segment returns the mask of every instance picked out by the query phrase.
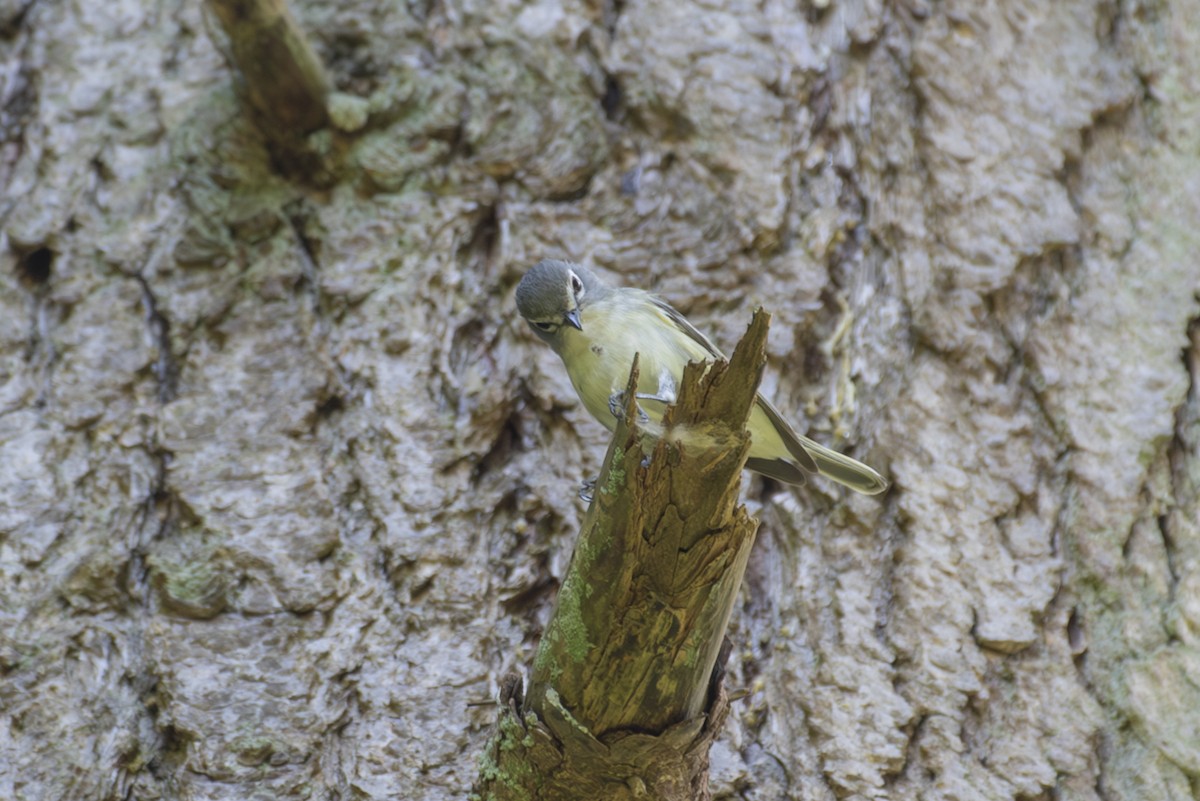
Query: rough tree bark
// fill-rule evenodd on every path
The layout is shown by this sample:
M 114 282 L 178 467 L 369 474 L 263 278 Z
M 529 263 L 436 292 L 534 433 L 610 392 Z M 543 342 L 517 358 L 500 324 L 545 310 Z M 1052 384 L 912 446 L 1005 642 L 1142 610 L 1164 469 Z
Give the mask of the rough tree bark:
M 292 12 L 349 111 L 307 140 L 320 158 L 318 182 L 282 175 L 239 99 L 216 24 L 194 3 L 58 3 L 0 2 L 0 798 L 452 798 L 473 782 L 503 674 L 529 663 L 584 513 L 574 488 L 597 471 L 607 436 L 580 409 L 558 363 L 519 326 L 509 295 L 524 268 L 546 255 L 589 261 L 613 279 L 659 291 L 727 346 L 757 304 L 774 313 L 764 389 L 813 434 L 881 468 L 895 483 L 882 504 L 817 483 L 795 492 L 747 479 L 744 500 L 762 522 L 730 629 L 729 686 L 745 689 L 711 754 L 716 798 L 1182 799 L 1200 792 L 1200 394 L 1197 390 L 1200 179 L 1200 10 L 1194 0 L 1151 2 L 650 2 L 294 3 Z

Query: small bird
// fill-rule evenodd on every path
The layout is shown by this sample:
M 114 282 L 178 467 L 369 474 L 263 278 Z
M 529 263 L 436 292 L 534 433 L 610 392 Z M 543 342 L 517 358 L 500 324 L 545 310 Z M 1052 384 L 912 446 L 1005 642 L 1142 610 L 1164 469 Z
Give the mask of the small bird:
M 669 304 L 644 290 L 608 286 L 585 266 L 548 258 L 538 263 L 525 274 L 516 289 L 516 306 L 535 334 L 561 357 L 573 385 L 587 410 L 611 431 L 624 410 L 620 398 L 625 389 L 634 357 L 638 354 L 640 369 L 637 397 L 639 407 L 648 418 L 658 423 L 667 405 L 673 402 L 687 362 L 723 359 L 722 353 Z M 747 468 L 785 483 L 803 484 L 807 473 L 815 473 L 864 494 L 878 494 L 889 485 L 874 469 L 796 434 L 771 403 L 759 393 L 747 425 L 752 439 Z

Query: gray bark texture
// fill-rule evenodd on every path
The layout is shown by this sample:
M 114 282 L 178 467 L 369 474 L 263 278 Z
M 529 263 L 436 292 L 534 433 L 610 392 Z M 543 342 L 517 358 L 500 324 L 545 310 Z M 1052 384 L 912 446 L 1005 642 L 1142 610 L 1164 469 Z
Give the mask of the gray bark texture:
M 773 313 L 764 390 L 809 433 L 881 469 L 895 484 L 887 496 L 856 497 L 818 480 L 795 492 L 746 477 L 743 500 L 761 523 L 729 631 L 731 711 L 710 758 L 715 799 L 1186 799 L 1200 797 L 1200 56 L 1200 3 L 901 0 L 534 2 L 293 3 L 291 13 L 332 82 L 327 127 L 305 136 L 304 172 L 283 168 L 250 108 L 220 25 L 196 3 L 0 1 L 0 799 L 452 799 L 468 792 L 495 719 L 500 677 L 528 669 L 584 515 L 578 483 L 597 474 L 609 437 L 580 407 L 560 365 L 519 323 L 510 295 L 523 270 L 544 255 L 589 262 L 616 281 L 657 290 L 728 349 L 760 304 Z

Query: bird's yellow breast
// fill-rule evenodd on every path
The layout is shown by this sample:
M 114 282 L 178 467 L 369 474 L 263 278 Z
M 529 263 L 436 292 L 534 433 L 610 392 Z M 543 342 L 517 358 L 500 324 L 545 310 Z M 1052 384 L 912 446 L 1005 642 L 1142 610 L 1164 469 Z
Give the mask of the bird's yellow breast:
M 589 412 L 611 430 L 617 422 L 610 409 L 610 397 L 625 390 L 635 355 L 639 358 L 638 394 L 656 396 L 670 402 L 675 399 L 684 368 L 689 361 L 712 360 L 712 356 L 697 342 L 682 331 L 641 292 L 626 289 L 581 310 L 582 331 L 566 330 L 561 354 L 570 379 Z M 640 402 L 642 410 L 655 421 L 660 419 L 665 405 L 651 402 Z

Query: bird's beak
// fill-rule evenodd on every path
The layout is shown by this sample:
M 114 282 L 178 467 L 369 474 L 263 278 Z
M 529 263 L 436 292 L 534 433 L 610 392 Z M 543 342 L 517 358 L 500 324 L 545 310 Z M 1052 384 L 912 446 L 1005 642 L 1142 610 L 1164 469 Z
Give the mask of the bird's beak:
M 583 330 L 579 315 L 579 309 L 575 309 L 564 315 L 564 321 L 580 331 Z

